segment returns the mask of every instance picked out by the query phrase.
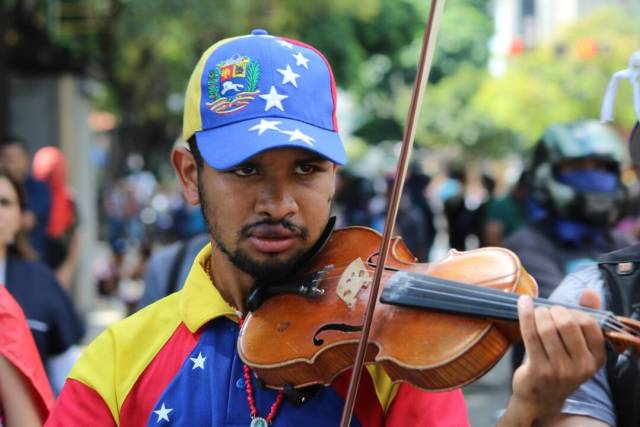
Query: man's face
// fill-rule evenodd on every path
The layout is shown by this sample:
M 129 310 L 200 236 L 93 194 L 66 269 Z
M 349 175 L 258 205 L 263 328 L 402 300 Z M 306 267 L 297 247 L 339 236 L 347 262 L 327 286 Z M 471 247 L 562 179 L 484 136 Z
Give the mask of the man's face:
M 19 182 L 25 180 L 29 172 L 29 160 L 28 155 L 24 149 L 18 144 L 13 143 L 8 145 L 7 145 L 0 150 L 0 164 Z
M 218 247 L 237 268 L 259 280 L 280 278 L 286 276 L 302 257 L 319 238 L 327 223 L 330 213 L 331 202 L 334 194 L 336 168 L 333 163 L 308 151 L 299 149 L 275 149 L 257 155 L 230 170 L 218 171 L 205 164 L 199 174 L 199 192 L 203 215 L 208 225 L 211 236 Z

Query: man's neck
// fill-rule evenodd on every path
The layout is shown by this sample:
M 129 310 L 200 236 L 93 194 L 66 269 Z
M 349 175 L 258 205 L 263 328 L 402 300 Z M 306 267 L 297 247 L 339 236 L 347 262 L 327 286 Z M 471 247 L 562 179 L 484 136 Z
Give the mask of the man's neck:
M 212 251 L 210 259 L 210 265 L 209 274 L 214 285 L 220 293 L 223 298 L 232 306 L 243 313 L 246 313 L 246 299 L 249 292 L 254 283 L 254 279 L 249 275 L 239 270 L 233 265 L 225 254 L 220 251 L 214 243 L 212 243 Z

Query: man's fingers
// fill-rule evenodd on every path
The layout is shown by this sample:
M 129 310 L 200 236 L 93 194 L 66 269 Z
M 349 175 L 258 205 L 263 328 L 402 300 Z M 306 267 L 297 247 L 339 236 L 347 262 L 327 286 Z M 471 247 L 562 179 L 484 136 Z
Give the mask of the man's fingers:
M 586 307 L 597 309 L 599 309 L 601 304 L 599 295 L 595 290 L 591 289 L 585 289 L 582 293 L 580 297 L 579 304 Z
M 589 314 L 580 312 L 576 314 L 579 325 L 589 351 L 595 358 L 598 367 L 605 363 L 606 357 L 604 338 L 600 324 Z
M 587 345 L 590 351 L 595 357 L 599 365 L 603 364 L 606 358 L 604 343 L 604 338 L 600 324 L 589 314 L 582 312 L 577 314 L 577 318 Z M 580 305 L 596 309 L 601 309 L 601 301 L 598 293 L 592 289 L 585 289 L 582 293 L 579 301 Z
M 573 312 L 566 308 L 561 306 L 554 306 L 549 311 L 562 342 L 568 354 L 569 358 L 576 358 L 583 354 L 588 348 L 586 341 L 577 318 L 577 316 L 583 313 Z
M 540 307 L 535 310 L 535 315 L 536 325 L 540 342 L 541 342 L 547 356 L 549 365 L 556 371 L 562 371 L 566 366 L 570 364 L 570 357 L 567 349 L 560 335 L 560 333 L 552 315 L 552 309 L 544 307 Z
M 527 355 L 528 355 L 529 359 L 536 360 L 546 359 L 547 355 L 539 338 L 537 329 L 533 302 L 532 298 L 526 295 L 521 295 L 518 300 L 518 314 L 521 334 Z

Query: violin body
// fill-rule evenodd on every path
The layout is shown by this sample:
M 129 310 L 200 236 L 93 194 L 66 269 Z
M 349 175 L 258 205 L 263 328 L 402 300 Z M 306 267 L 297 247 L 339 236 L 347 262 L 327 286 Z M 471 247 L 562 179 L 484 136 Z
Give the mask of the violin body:
M 327 271 L 326 276 L 316 284 L 323 294 L 315 297 L 291 294 L 278 295 L 268 299 L 254 312 L 247 315 L 240 332 L 238 350 L 241 358 L 267 386 L 279 389 L 287 385 L 303 387 L 315 384 L 330 384 L 338 374 L 352 367 L 371 286 L 365 281 L 372 278 L 380 245 L 380 233 L 364 227 L 352 227 L 334 231 L 322 251 L 305 265 L 300 276 L 322 270 Z M 375 310 L 364 363 L 380 364 L 393 381 L 405 381 L 427 390 L 447 390 L 472 382 L 488 371 L 503 355 L 512 341 L 518 340 L 518 323 L 377 303 Z M 386 276 L 394 275 L 393 269 L 412 272 L 504 291 L 537 295 L 537 285 L 522 267 L 518 258 L 510 251 L 500 248 L 485 248 L 464 252 L 451 251 L 443 261 L 419 264 L 400 238 L 395 237 L 386 265 Z M 347 267 L 354 259 L 361 259 L 369 276 L 361 281 L 362 287 L 349 288 L 350 277 Z

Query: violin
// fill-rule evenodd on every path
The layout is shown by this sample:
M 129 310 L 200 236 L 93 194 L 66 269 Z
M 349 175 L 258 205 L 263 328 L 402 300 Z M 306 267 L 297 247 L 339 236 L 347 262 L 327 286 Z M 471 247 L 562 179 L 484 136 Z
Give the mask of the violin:
M 379 300 L 375 307 L 364 362 L 380 364 L 394 382 L 403 381 L 426 390 L 448 390 L 473 382 L 492 368 L 504 354 L 510 344 L 519 340 L 517 301 L 519 294 L 537 295 L 537 283 L 525 270 L 514 253 L 504 248 L 482 248 L 465 252 L 451 251 L 445 259 L 432 263 L 418 263 L 400 237 L 394 237 L 384 269 Z M 289 282 L 275 285 L 282 293 L 265 299 L 244 320 L 238 342 L 239 356 L 269 388 L 281 389 L 287 386 L 304 387 L 316 384 L 329 385 L 338 374 L 352 367 L 363 324 L 364 313 L 371 290 L 372 273 L 377 266 L 381 236 L 378 232 L 364 227 L 350 227 L 332 232 L 323 247 Z M 587 313 L 597 319 L 606 337 L 619 353 L 629 349 L 640 354 L 640 322 L 605 311 L 582 307 L 567 306 Z M 558 305 L 541 298 L 533 298 L 536 306 Z

